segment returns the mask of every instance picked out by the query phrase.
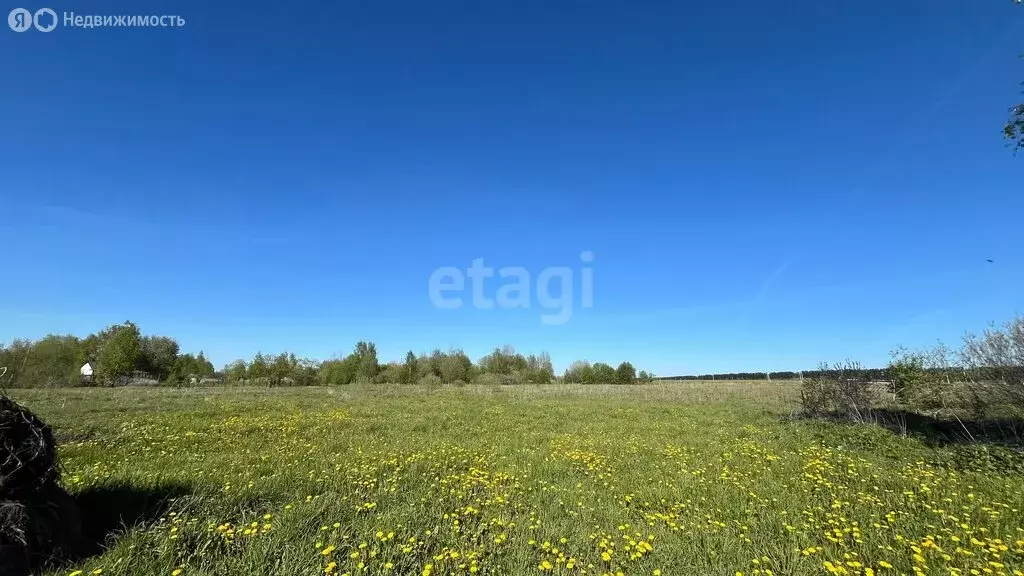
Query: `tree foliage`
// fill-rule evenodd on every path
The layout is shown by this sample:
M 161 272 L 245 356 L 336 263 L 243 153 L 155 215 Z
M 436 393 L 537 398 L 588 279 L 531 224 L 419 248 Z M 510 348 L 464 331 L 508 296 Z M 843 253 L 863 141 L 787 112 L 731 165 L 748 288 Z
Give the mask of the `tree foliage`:
M 1020 104 L 1011 108 L 1010 117 L 1004 128 L 1004 135 L 1015 151 L 1019 151 L 1024 148 L 1024 104 Z
M 111 326 L 102 333 L 100 338 L 102 342 L 97 359 L 97 379 L 108 386 L 122 383 L 128 379 L 135 370 L 141 354 L 141 336 L 138 328 L 133 322 L 125 322 L 124 324 Z
M 180 349 L 178 343 L 174 339 L 163 336 L 144 336 L 140 342 L 140 352 L 137 369 L 150 374 L 158 380 L 165 380 L 174 370 Z
M 1010 107 L 1010 113 L 1009 118 L 1003 130 L 1004 136 L 1012 148 L 1017 152 L 1024 148 L 1024 103 Z M 1024 5 L 1024 0 L 1014 0 L 1015 4 Z
M 634 384 L 637 379 L 636 371 L 632 364 L 628 362 L 622 362 L 616 370 L 616 383 L 621 384 Z
M 143 335 L 135 324 L 127 322 L 108 327 L 84 338 L 50 335 L 38 341 L 16 340 L 7 345 L 0 344 L 0 365 L 8 368 L 3 384 L 17 387 L 74 386 L 84 384 L 79 370 L 86 361 L 92 362 L 97 382 L 112 385 L 160 383 L 175 386 L 202 384 L 285 386 L 319 385 L 338 386 L 360 383 L 455 385 L 474 383 L 487 385 L 548 384 L 559 382 L 595 384 L 642 382 L 654 378 L 642 371 L 639 378 L 629 362 L 624 362 L 616 369 L 606 364 L 573 363 L 561 379 L 556 378 L 551 357 L 547 352 L 525 355 L 508 345 L 496 348 L 476 363 L 461 349 L 436 350 L 419 355 L 410 350 L 400 362 L 380 363 L 375 342 L 358 341 L 350 354 L 321 362 L 298 357 L 292 352 L 269 354 L 259 351 L 249 360 L 236 360 L 227 364 L 219 374 L 204 353 L 183 353 L 178 342 L 169 336 Z

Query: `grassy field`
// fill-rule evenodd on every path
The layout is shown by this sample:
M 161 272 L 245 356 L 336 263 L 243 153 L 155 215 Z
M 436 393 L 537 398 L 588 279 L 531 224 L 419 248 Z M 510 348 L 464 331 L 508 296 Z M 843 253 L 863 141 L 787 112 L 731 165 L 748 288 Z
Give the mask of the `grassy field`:
M 89 515 L 87 534 L 97 545 L 94 554 L 52 573 L 185 575 L 202 574 L 627 574 L 631 575 L 946 574 L 1022 574 L 1024 560 L 1024 474 L 996 450 L 984 447 L 934 447 L 881 429 L 787 420 L 796 391 L 793 383 L 684 383 L 623 387 L 544 386 L 426 390 L 414 387 L 271 389 L 120 389 L 18 390 L 13 395 L 53 425 L 61 441 L 65 483 Z

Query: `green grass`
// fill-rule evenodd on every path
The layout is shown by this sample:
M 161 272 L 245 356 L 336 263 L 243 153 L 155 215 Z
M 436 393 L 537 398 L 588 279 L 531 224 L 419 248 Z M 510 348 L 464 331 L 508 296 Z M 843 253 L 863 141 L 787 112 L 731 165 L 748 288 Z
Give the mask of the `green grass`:
M 897 574 L 1022 574 L 1024 560 L 1024 475 L 992 448 L 933 448 L 875 427 L 787 421 L 796 389 L 792 383 L 684 383 L 626 387 L 545 386 L 424 390 L 414 387 L 271 389 L 123 389 L 19 390 L 13 394 L 55 427 L 60 438 L 65 484 L 92 516 L 89 531 L 106 549 L 53 573 L 179 574 L 648 574 L 680 575 Z

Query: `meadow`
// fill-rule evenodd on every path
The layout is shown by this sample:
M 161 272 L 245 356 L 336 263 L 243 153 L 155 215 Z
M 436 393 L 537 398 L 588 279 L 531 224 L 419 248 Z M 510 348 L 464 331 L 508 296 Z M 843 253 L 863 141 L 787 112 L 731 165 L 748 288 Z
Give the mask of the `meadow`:
M 223 574 L 430 575 L 452 574 L 707 575 L 1024 575 L 1024 468 L 1006 452 L 986 445 L 941 446 L 876 427 L 789 419 L 797 393 L 794 382 L 755 382 L 667 382 L 641 386 L 546 385 L 445 388 L 394 386 L 311 388 L 73 389 L 12 391 L 14 397 L 52 424 L 59 440 L 64 484 L 84 508 L 92 554 L 50 570 L 51 575 L 140 574 L 183 576 Z

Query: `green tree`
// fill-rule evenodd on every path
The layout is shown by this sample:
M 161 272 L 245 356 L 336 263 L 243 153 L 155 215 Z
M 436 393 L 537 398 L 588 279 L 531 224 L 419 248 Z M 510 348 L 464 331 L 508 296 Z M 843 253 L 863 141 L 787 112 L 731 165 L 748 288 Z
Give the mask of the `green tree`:
M 297 360 L 293 368 L 292 378 L 296 386 L 311 386 L 317 384 L 317 377 L 320 367 L 320 362 L 312 359 L 305 358 Z
M 269 365 L 267 358 L 262 352 L 258 352 L 249 365 L 248 374 L 249 379 L 257 382 L 262 379 L 266 378 L 270 376 Z
M 615 382 L 619 384 L 631 384 L 635 383 L 637 377 L 636 375 L 636 371 L 632 364 L 628 362 L 622 362 L 616 370 Z
M 506 345 L 500 348 L 496 348 L 491 354 L 487 355 L 480 359 L 480 368 L 481 372 L 501 375 L 511 375 L 515 373 L 524 373 L 528 370 L 527 360 L 524 356 L 516 352 L 514 348 L 510 345 Z
M 410 350 L 406 355 L 401 374 L 401 384 L 412 384 L 418 379 L 417 375 L 418 371 L 418 360 L 416 355 Z
M 444 355 L 440 365 L 440 377 L 443 383 L 447 384 L 458 383 L 465 383 L 470 381 L 472 377 L 472 371 L 473 365 L 471 359 L 461 350 L 454 350 Z
M 526 359 L 525 378 L 527 382 L 538 384 L 546 384 L 551 382 L 554 378 L 554 369 L 548 352 L 542 352 L 538 355 L 529 355 Z
M 224 368 L 225 378 L 227 382 L 239 382 L 244 381 L 247 377 L 247 373 L 248 369 L 245 360 L 236 360 Z
M 371 342 L 361 341 L 357 343 L 353 356 L 357 357 L 356 379 L 365 382 L 370 382 L 374 380 L 379 370 L 379 364 L 375 344 Z
M 589 362 L 585 361 L 575 361 L 568 367 L 563 376 L 563 382 L 567 383 L 582 384 L 590 384 L 594 383 L 594 373 L 593 368 Z
M 375 380 L 376 383 L 385 384 L 403 383 L 406 373 L 406 368 L 404 364 L 399 362 L 391 362 L 384 365 L 379 372 Z
M 317 376 L 318 381 L 322 385 L 346 385 L 352 383 L 355 377 L 358 364 L 358 360 L 354 355 L 350 355 L 344 359 L 335 359 L 326 361 L 321 364 Z
M 173 369 L 180 350 L 177 342 L 172 338 L 160 336 L 146 336 L 140 340 L 140 351 L 137 369 L 150 374 L 159 381 L 167 378 Z
M 270 385 L 280 385 L 285 384 L 287 380 L 293 380 L 292 375 L 297 364 L 294 354 L 282 353 L 275 357 L 269 368 L 270 374 Z
M 215 371 L 213 364 L 205 356 L 203 351 L 200 351 L 195 360 L 194 367 L 194 374 L 200 377 L 210 377 L 214 375 Z
M 139 358 L 141 349 L 141 338 L 139 328 L 131 321 L 123 324 L 109 327 L 105 332 L 97 361 L 98 380 L 108 385 L 113 385 L 125 382 L 130 376 L 134 370 Z
M 8 367 L 4 379 L 4 384 L 10 383 L 23 387 L 63 387 L 77 385 L 80 381 L 79 370 L 84 361 L 79 339 L 73 336 L 49 335 L 38 341 L 15 340 L 9 349 L 0 348 L 0 366 Z
M 609 384 L 617 382 L 617 371 L 609 365 L 604 363 L 595 363 L 593 366 L 593 381 L 588 383 L 599 384 Z

